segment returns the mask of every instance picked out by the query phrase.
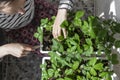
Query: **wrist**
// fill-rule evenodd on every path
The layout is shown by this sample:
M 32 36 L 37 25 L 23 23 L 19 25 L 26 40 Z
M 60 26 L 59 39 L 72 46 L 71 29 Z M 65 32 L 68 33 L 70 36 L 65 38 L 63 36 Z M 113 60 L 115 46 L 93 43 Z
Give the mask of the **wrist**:
M 59 9 L 57 13 L 57 18 L 58 16 L 61 20 L 61 16 L 62 18 L 67 17 L 67 10 L 65 9 Z
M 8 55 L 7 52 L 7 50 L 2 46 L 0 46 L 0 58 L 5 57 L 3 56 Z

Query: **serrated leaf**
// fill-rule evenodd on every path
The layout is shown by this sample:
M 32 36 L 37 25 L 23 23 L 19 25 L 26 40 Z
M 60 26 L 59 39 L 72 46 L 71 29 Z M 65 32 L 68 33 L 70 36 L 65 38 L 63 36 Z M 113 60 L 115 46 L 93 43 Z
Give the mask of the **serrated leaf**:
M 49 77 L 52 77 L 54 73 L 54 70 L 53 69 L 49 69 L 47 70 L 48 72 Z
M 85 75 L 88 73 L 84 70 L 82 70 L 82 74 Z
M 64 80 L 73 80 L 71 78 L 67 77 L 65 77 Z
M 73 64 L 72 69 L 75 70 L 79 67 L 79 61 L 75 61 Z
M 91 76 L 89 72 L 87 72 L 87 76 L 86 74 L 87 78 L 91 78 Z
M 56 70 L 54 74 L 54 77 L 56 77 L 60 76 L 59 71 Z
M 73 70 L 71 69 L 66 69 L 65 71 L 65 75 L 72 75 L 73 74 Z
M 85 39 L 87 44 L 90 45 L 92 45 L 92 42 L 90 38 L 86 38 L 88 39 Z
M 38 39 L 42 44 L 43 42 L 43 35 L 39 35 Z
M 77 11 L 75 15 L 75 18 L 79 18 L 83 17 L 84 13 L 84 11 Z
M 77 80 L 82 80 L 82 78 L 79 74 L 79 76 L 77 76 Z
M 103 78 L 104 77 L 109 73 L 107 72 L 103 72 L 98 75 Z
M 92 75 L 91 80 L 101 80 L 97 78 L 99 77 L 93 77 Z
M 83 49 L 80 48 L 79 43 L 77 46 L 77 50 L 80 54 L 83 53 Z
M 76 51 L 77 47 L 78 46 L 74 46 L 69 49 L 71 49 L 71 53 L 72 52 Z
M 95 69 L 100 71 L 103 70 L 103 63 L 98 63 L 94 65 L 94 67 Z
M 37 38 L 39 37 L 39 33 L 35 32 L 37 33 L 34 33 L 34 37 Z
M 74 25 L 75 26 L 81 26 L 82 24 L 81 20 L 79 19 L 74 19 L 74 23 L 73 21 Z
M 81 26 L 82 31 L 84 34 L 85 35 L 89 35 L 89 30 L 88 32 L 89 26 L 87 21 L 83 21 L 83 26 Z
M 96 58 L 91 58 L 89 62 L 88 63 L 89 65 L 94 66 L 96 64 L 97 60 Z
M 90 71 L 91 75 L 96 76 L 97 74 L 97 73 L 94 68 L 90 68 L 92 69 Z

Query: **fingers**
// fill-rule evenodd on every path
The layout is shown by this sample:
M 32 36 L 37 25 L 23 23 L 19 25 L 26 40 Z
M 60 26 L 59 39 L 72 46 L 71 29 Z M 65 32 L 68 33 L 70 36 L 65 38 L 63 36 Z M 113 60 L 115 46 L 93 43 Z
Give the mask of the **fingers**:
M 58 39 L 57 38 L 61 35 L 61 27 L 60 26 L 56 26 L 54 25 L 52 33 L 54 38 Z
M 61 29 L 53 31 L 53 37 L 57 39 L 58 39 L 59 36 L 61 36 L 62 32 L 65 39 L 67 36 L 67 32 L 65 28 L 61 28 Z
M 23 46 L 23 50 L 26 51 L 33 51 L 33 49 L 31 45 L 25 44 L 20 44 Z
M 20 45 L 24 48 L 22 48 L 18 50 L 19 52 L 18 53 L 14 53 L 15 56 L 19 58 L 27 55 L 31 52 L 29 51 L 33 51 L 32 46 L 27 44 L 21 44 L 20 42 Z
M 53 37 L 57 39 L 60 35 L 61 37 L 61 31 L 57 31 L 59 32 L 55 31 L 57 32 L 53 33 Z
M 64 38 L 68 37 L 67 36 L 67 32 L 65 28 L 62 29 L 63 31 Z
M 34 50 L 30 47 L 24 47 L 24 50 L 27 51 L 32 51 Z
M 28 51 L 23 51 L 23 53 L 21 55 L 22 57 L 27 55 L 31 53 Z

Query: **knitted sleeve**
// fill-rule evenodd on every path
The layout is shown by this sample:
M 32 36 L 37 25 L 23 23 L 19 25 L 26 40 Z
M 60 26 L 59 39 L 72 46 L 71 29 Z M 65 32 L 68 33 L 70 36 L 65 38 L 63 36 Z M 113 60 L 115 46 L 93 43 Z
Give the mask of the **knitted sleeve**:
M 75 0 L 60 0 L 59 3 L 59 7 L 57 8 L 61 9 L 65 9 L 72 10 L 73 6 L 74 6 L 74 2 L 73 1 Z

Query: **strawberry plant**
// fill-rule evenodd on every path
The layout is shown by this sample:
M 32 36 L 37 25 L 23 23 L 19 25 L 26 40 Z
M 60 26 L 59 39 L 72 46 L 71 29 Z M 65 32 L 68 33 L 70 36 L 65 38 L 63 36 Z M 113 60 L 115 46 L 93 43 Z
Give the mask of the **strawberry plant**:
M 67 31 L 67 38 L 64 38 L 62 35 L 58 37 L 59 41 L 51 37 L 52 44 L 51 45 L 51 51 L 48 53 L 50 57 L 49 63 L 51 64 L 45 63 L 41 65 L 42 71 L 42 80 L 102 80 L 100 79 L 107 80 L 112 80 L 111 76 L 113 72 L 110 67 L 112 64 L 116 64 L 118 63 L 117 56 L 116 54 L 112 53 L 111 49 L 114 45 L 117 49 L 118 48 L 120 47 L 120 41 L 113 37 L 116 33 L 120 33 L 120 29 L 118 29 L 120 25 L 120 23 L 116 22 L 112 20 L 103 20 L 95 16 L 90 16 L 86 19 L 83 18 L 84 14 L 84 12 L 82 11 L 76 11 L 78 12 L 68 14 L 68 19 L 64 21 L 61 25 L 61 27 L 66 29 Z M 47 18 L 41 20 L 41 24 L 38 28 L 38 30 L 35 34 L 34 36 L 39 39 L 40 42 L 44 42 L 43 39 L 44 36 L 43 35 L 44 31 L 43 28 L 51 33 L 54 20 L 55 17 L 49 20 Z

